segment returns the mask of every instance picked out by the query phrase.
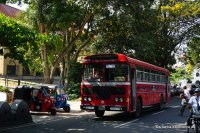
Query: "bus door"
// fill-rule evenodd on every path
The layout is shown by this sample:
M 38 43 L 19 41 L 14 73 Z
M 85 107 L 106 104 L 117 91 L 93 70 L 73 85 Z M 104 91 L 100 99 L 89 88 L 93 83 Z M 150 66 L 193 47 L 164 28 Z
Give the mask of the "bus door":
M 131 111 L 135 111 L 136 109 L 136 100 L 135 102 L 136 98 L 136 72 L 135 68 L 131 68 Z
M 165 93 L 165 102 L 168 103 L 169 102 L 168 99 L 168 94 L 169 90 L 168 92 L 169 88 L 169 85 L 168 87 L 169 83 L 169 76 L 166 76 L 166 80 Z

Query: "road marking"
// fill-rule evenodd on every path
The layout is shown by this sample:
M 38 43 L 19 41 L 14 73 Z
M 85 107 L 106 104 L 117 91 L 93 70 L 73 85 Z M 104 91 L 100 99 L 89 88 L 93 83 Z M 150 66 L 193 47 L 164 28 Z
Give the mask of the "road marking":
M 179 108 L 181 106 L 169 106 L 172 108 Z
M 87 129 L 66 129 L 69 131 L 85 131 Z
M 130 123 L 138 121 L 140 119 L 137 119 L 130 121 L 116 126 L 113 128 L 118 128 L 129 124 Z
M 164 112 L 164 109 L 163 111 L 157 112 L 152 114 L 152 115 L 156 115 Z

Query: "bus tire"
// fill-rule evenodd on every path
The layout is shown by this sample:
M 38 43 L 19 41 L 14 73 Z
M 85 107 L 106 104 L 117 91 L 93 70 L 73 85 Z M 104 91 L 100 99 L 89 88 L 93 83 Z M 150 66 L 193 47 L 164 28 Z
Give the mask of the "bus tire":
M 163 96 L 161 96 L 159 106 L 159 110 L 163 110 L 164 108 L 164 100 Z
M 137 99 L 136 109 L 135 116 L 138 117 L 141 115 L 142 110 L 142 106 L 141 99 Z
M 104 110 L 95 110 L 95 115 L 98 117 L 103 117 L 103 116 L 105 112 Z

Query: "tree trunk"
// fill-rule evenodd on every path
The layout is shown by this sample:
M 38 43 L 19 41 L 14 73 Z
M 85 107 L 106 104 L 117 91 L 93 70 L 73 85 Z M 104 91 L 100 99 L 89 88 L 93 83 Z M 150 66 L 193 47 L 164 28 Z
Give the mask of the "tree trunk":
M 60 63 L 60 86 L 64 86 L 65 80 L 65 61 L 64 58 L 62 63 Z
M 49 67 L 48 62 L 47 53 L 46 49 L 46 45 L 44 43 L 44 47 L 43 45 L 41 54 L 42 58 L 42 63 L 43 61 L 42 67 L 43 65 L 44 80 L 43 82 L 46 83 L 50 83 L 50 74 L 49 69 L 48 65 Z
M 50 83 L 50 72 L 49 68 L 48 59 L 47 53 L 46 44 L 44 43 L 41 48 L 41 54 L 42 62 L 44 77 L 44 81 L 42 82 L 46 83 Z M 41 34 L 42 32 L 42 35 L 45 31 L 45 25 L 41 23 L 39 23 L 39 30 Z
M 70 62 L 70 56 L 68 54 L 66 61 L 67 59 L 66 64 L 66 73 L 65 84 L 65 88 L 68 88 L 69 85 L 69 81 L 70 79 L 69 75 L 70 65 L 71 67 Z

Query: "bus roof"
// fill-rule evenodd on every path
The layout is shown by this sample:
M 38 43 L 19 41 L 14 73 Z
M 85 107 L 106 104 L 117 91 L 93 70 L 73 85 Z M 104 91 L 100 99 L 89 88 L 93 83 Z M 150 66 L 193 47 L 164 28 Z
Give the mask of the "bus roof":
M 159 71 L 167 74 L 171 73 L 166 69 L 161 67 L 158 67 L 158 66 L 142 61 L 132 58 L 125 56 L 127 55 L 121 54 L 98 54 L 96 55 L 86 56 L 84 59 L 83 64 L 92 63 L 110 62 L 126 62 L 134 66 L 137 66 L 150 69 L 153 70 Z

